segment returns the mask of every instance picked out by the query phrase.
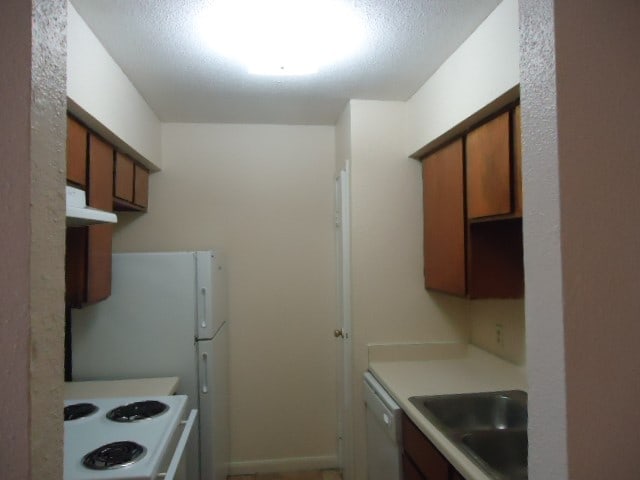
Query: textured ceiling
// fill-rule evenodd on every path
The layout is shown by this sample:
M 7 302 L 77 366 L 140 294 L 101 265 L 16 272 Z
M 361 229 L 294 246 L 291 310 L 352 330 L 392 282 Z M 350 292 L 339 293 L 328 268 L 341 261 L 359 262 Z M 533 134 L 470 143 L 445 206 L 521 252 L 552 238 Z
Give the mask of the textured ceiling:
M 359 53 L 312 76 L 288 77 L 262 77 L 247 74 L 244 67 L 217 55 L 207 47 L 194 27 L 199 13 L 207 2 L 203 0 L 72 0 L 73 5 L 158 116 L 164 122 L 320 124 L 334 124 L 349 99 L 407 100 L 495 8 L 501 0 L 349 0 L 366 24 L 366 45 Z

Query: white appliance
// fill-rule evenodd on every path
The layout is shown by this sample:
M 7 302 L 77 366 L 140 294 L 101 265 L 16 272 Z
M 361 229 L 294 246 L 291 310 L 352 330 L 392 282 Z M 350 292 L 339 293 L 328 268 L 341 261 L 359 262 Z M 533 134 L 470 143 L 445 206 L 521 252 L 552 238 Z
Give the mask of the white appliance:
M 192 410 L 187 421 L 181 422 L 185 412 L 187 396 L 141 397 L 65 400 L 64 443 L 64 480 L 122 480 L 141 479 L 150 480 L 158 478 L 173 480 L 180 464 L 186 442 L 195 420 L 198 411 Z M 181 423 L 185 426 L 182 433 L 178 427 Z
M 366 410 L 366 432 L 368 480 L 402 480 L 401 418 L 401 409 L 375 378 L 367 371 L 364 375 L 364 387 Z
M 112 265 L 112 294 L 107 300 L 72 312 L 72 371 L 74 380 L 99 380 L 175 376 L 179 377 L 178 393 L 188 396 L 188 409 L 198 409 L 198 421 L 186 455 L 189 480 L 225 480 L 228 472 L 229 454 L 228 393 L 228 331 L 225 270 L 221 253 L 214 251 L 139 253 L 114 254 Z

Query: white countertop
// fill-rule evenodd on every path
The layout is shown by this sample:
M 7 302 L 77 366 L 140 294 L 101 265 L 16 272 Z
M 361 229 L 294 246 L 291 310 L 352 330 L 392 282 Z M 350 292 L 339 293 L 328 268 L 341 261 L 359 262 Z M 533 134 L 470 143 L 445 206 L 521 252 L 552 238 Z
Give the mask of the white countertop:
M 409 397 L 415 396 L 520 389 L 527 391 L 526 374 L 524 368 L 510 363 L 471 345 L 466 346 L 458 344 L 424 344 L 420 346 L 408 345 L 411 355 L 396 355 L 402 360 L 390 360 L 389 348 L 381 355 L 379 346 L 369 346 L 370 357 L 369 369 L 416 425 L 431 441 L 458 471 L 468 480 L 489 480 L 488 476 L 481 470 L 409 402 Z M 424 351 L 423 360 L 415 351 Z
M 65 382 L 64 389 L 64 399 L 81 399 L 115 397 L 138 397 L 165 396 L 175 394 L 179 381 L 179 377 L 161 377 L 157 378 L 128 379 L 120 380 L 88 381 Z

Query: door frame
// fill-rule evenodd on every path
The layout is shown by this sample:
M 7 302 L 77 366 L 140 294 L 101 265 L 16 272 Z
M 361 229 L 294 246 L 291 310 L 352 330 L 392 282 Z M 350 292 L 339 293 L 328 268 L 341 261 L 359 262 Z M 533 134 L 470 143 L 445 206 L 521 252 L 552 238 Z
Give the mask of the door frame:
M 350 202 L 350 162 L 347 161 L 343 170 L 336 176 L 335 183 L 336 266 L 338 302 L 337 328 L 343 332 L 343 336 L 339 340 L 337 350 L 338 439 L 338 460 L 342 473 L 342 480 L 351 480 L 353 476 L 354 457 L 353 452 L 353 412 L 352 367 L 352 329 L 351 306 L 351 233 Z

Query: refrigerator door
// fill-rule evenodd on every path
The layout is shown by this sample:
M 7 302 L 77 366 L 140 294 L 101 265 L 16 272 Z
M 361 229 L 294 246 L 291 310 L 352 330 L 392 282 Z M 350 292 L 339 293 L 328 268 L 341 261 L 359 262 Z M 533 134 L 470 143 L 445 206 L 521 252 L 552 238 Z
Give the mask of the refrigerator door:
M 201 461 L 201 479 L 214 480 L 226 480 L 228 472 L 229 458 L 229 382 L 228 375 L 229 329 L 228 323 L 224 323 L 212 340 L 197 341 L 199 376 L 199 409 Z
M 198 339 L 212 339 L 226 319 L 226 290 L 225 273 L 222 256 L 219 252 L 207 251 L 200 251 L 196 253 L 197 288 L 197 310 L 196 335 Z

